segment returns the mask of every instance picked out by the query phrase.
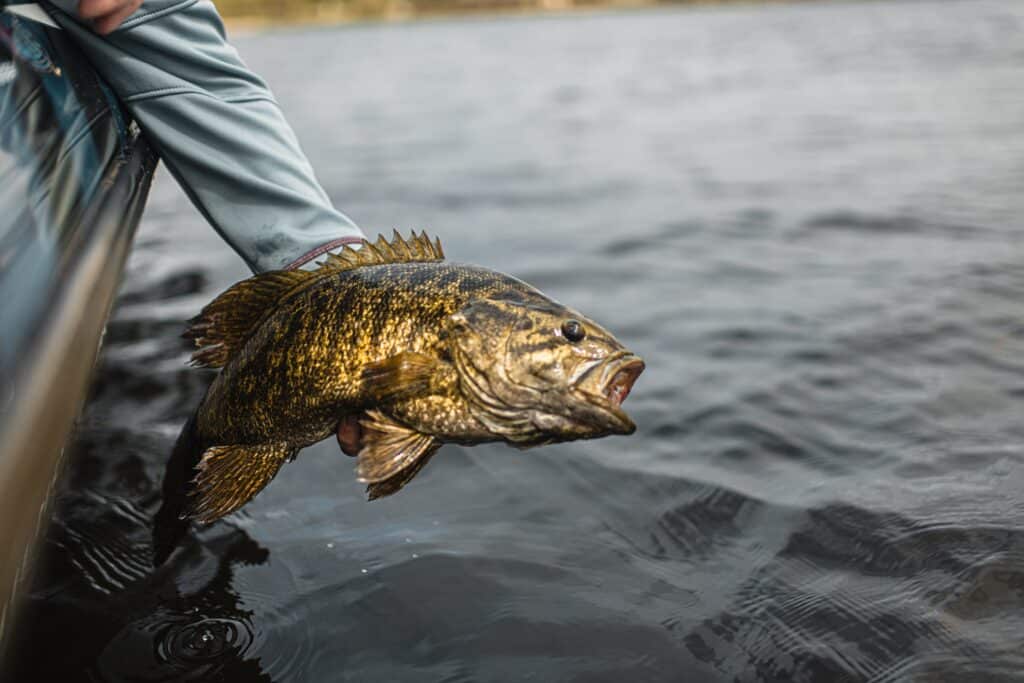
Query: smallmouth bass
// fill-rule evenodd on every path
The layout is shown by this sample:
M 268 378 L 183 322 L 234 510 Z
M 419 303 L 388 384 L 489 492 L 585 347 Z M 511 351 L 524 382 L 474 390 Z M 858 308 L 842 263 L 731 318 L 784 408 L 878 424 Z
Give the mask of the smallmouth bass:
M 396 233 L 390 241 L 383 237 L 328 256 L 316 270 L 271 271 L 234 284 L 201 311 L 185 334 L 196 343 L 193 364 L 220 369 L 191 421 L 192 440 L 200 457 L 191 470 L 190 499 L 183 515 L 206 525 L 239 508 L 255 496 L 300 449 L 333 435 L 344 421 L 358 421 L 362 433 L 356 468 L 370 499 L 392 494 L 411 480 L 444 443 L 473 444 L 500 440 L 518 448 L 633 432 L 636 425 L 620 407 L 645 364 L 601 326 L 513 277 L 481 267 L 445 262 L 441 245 L 422 234 L 403 239 Z

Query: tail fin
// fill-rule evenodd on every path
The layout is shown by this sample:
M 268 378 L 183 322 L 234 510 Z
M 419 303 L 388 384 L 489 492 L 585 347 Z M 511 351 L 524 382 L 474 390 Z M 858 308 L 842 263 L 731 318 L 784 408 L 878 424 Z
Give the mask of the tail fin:
M 198 434 L 195 414 L 183 426 L 167 464 L 162 486 L 163 499 L 162 504 L 154 519 L 153 538 L 154 567 L 158 567 L 163 564 L 187 534 L 190 524 L 187 513 L 190 505 L 190 493 L 194 487 L 193 480 L 198 472 L 197 467 L 204 450 Z

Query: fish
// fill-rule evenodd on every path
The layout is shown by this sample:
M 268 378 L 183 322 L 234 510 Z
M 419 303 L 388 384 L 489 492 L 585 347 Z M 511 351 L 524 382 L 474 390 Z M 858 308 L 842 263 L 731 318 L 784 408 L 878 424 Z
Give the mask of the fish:
M 268 484 L 284 464 L 293 460 L 301 449 L 336 434 L 340 427 L 360 432 L 355 471 L 370 500 L 395 493 L 415 477 L 443 444 L 502 442 L 521 449 L 552 443 L 634 433 L 637 426 L 621 406 L 646 365 L 598 323 L 550 298 L 519 279 L 479 266 L 447 262 L 440 241 L 414 231 L 407 239 L 396 233 L 389 239 L 382 236 L 327 256 L 314 270 L 273 270 L 234 284 L 208 304 L 191 322 L 184 336 L 194 342 L 193 365 L 220 369 L 189 423 L 186 441 L 199 458 L 185 469 L 192 477 L 175 476 L 173 486 L 188 483 L 188 503 L 180 516 L 205 525 L 241 508 Z

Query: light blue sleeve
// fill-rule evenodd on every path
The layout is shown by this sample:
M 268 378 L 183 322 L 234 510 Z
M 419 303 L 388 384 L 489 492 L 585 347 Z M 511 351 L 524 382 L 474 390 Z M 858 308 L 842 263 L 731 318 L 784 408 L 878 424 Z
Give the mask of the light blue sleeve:
M 281 268 L 362 237 L 359 227 L 333 207 L 266 84 L 247 68 L 226 38 L 223 24 L 212 2 L 191 0 L 149 0 L 114 33 L 101 37 L 72 18 L 78 0 L 54 0 L 54 19 L 73 36 L 96 68 L 132 113 L 172 174 L 207 220 L 255 272 Z

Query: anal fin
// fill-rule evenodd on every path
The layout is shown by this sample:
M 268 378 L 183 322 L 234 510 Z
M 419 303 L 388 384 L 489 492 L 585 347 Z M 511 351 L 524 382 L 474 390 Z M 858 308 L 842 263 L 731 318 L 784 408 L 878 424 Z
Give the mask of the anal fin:
M 370 409 L 362 423 L 364 431 L 363 446 L 358 456 L 357 473 L 359 481 L 366 483 L 370 500 L 396 492 L 415 476 L 442 444 L 432 435 L 423 434 L 397 422 L 377 411 Z
M 198 473 L 193 480 L 192 502 L 187 516 L 200 523 L 208 524 L 242 507 L 270 482 L 284 463 L 294 456 L 296 450 L 285 443 L 217 446 L 206 449 L 196 468 Z

